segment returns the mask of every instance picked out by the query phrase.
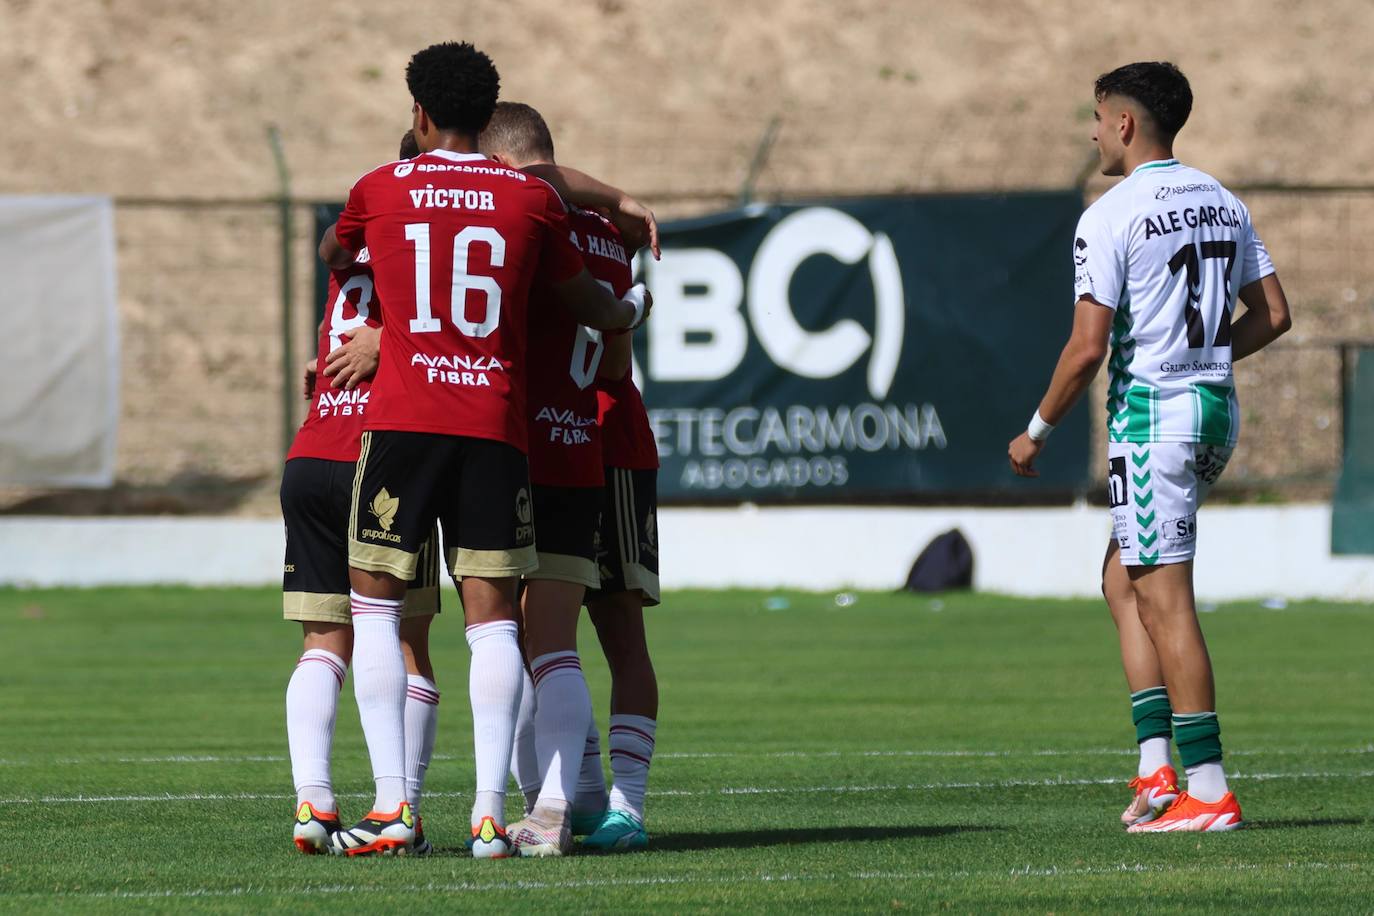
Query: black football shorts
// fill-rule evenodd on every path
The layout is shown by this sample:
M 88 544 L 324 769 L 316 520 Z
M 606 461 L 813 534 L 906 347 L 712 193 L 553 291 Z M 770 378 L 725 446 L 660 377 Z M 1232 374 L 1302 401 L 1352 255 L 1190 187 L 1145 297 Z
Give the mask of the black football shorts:
M 535 485 L 533 489 L 536 526 L 538 569 L 526 575 L 526 579 L 563 581 L 583 585 L 590 589 L 598 588 L 600 582 L 596 560 L 596 541 L 603 500 L 603 487 L 563 487 Z
M 355 463 L 311 458 L 294 458 L 287 462 L 283 471 L 280 498 L 286 532 L 286 549 L 283 579 L 283 609 L 286 620 L 350 624 L 348 537 L 349 511 Z M 439 570 L 437 533 L 432 525 L 428 536 L 421 545 L 416 572 L 409 582 L 403 616 L 427 616 L 440 612 L 438 577 Z
M 633 470 L 606 467 L 602 512 L 596 547 L 600 585 L 598 590 L 589 590 L 587 600 L 624 591 L 641 591 L 645 607 L 659 604 L 659 549 L 657 525 L 657 469 Z
M 496 578 L 518 576 L 534 570 L 537 564 L 533 510 L 526 457 L 518 448 L 495 440 L 408 431 L 374 430 L 364 432 L 352 490 L 348 553 L 351 566 L 408 580 L 415 574 L 422 546 L 436 519 L 442 530 L 450 575 Z

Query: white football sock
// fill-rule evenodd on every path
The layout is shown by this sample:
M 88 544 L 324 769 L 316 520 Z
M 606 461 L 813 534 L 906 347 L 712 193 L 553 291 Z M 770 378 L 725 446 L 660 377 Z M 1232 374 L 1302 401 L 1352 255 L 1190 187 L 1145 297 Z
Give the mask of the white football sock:
M 539 793 L 542 783 L 535 744 L 535 689 L 527 671 L 524 675 L 522 694 L 515 732 L 511 764 L 511 773 L 524 797 L 526 815 L 532 810 Z
M 644 818 L 644 800 L 655 741 L 656 721 L 642 716 L 617 714 L 611 716 L 609 733 L 610 755 L 613 778 L 609 801 L 609 808 L 633 814 L 642 824 Z
M 1229 791 L 1221 761 L 1214 761 L 1187 768 L 1187 791 L 1189 795 L 1207 804 L 1212 804 L 1221 800 Z
M 542 655 L 532 660 L 530 668 L 536 693 L 535 740 L 543 781 L 538 802 L 543 806 L 570 805 L 576 794 L 584 748 L 592 715 L 591 700 L 576 651 L 560 651 Z
M 1162 736 L 1147 739 L 1139 743 L 1140 753 L 1138 771 L 1138 776 L 1142 778 L 1149 777 L 1162 767 L 1171 765 L 1170 746 L 1170 739 Z
M 599 731 L 593 714 L 589 721 L 589 727 L 585 740 L 581 768 L 573 806 L 576 811 L 582 813 L 600 813 L 608 808 L 608 799 L 601 754 Z
M 286 701 L 288 741 L 298 805 L 307 801 L 318 813 L 335 813 L 338 809 L 332 787 L 331 754 L 338 698 L 348 667 L 342 658 L 324 649 L 309 649 L 301 655 L 287 688 Z
M 363 730 L 370 756 L 376 789 L 373 812 L 393 813 L 406 798 L 405 733 L 406 671 L 399 636 L 399 622 L 402 600 L 365 597 L 353 592 L 350 596 L 354 636 L 353 660 L 356 698 Z
M 484 816 L 491 816 L 499 825 L 504 826 L 504 797 L 512 750 L 516 717 L 519 710 L 524 678 L 524 667 L 518 641 L 518 628 L 513 620 L 467 626 L 465 633 L 472 654 L 469 685 L 473 719 L 476 766 L 476 803 L 471 814 L 475 827 Z
M 437 723 L 437 714 L 440 695 L 434 682 L 420 675 L 407 675 L 407 697 L 405 707 L 406 793 L 414 814 L 418 814 L 426 774 L 433 752 Z

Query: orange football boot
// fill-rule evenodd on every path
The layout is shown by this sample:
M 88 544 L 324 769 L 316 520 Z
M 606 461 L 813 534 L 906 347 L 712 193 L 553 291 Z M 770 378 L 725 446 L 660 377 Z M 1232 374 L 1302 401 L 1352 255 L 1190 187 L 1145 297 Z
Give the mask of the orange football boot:
M 1153 821 L 1179 797 L 1177 772 L 1170 766 L 1165 764 L 1148 777 L 1134 777 L 1128 785 L 1136 791 L 1133 800 L 1121 815 L 1122 822 L 1128 827 Z
M 1155 820 L 1131 826 L 1127 831 L 1132 833 L 1153 832 L 1217 832 L 1238 829 L 1243 825 L 1241 810 L 1233 794 L 1229 792 L 1217 803 L 1205 803 L 1182 792 L 1171 806 Z
M 293 841 L 299 851 L 305 854 L 319 854 L 329 852 L 333 834 L 342 828 L 337 812 L 328 812 L 318 811 L 308 802 L 302 802 L 297 809 L 293 831 Z

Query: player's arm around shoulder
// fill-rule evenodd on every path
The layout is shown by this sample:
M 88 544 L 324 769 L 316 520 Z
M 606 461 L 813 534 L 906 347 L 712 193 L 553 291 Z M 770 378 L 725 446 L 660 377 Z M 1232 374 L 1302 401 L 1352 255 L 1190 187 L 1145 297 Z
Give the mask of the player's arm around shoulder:
M 333 224 L 327 228 L 320 241 L 318 252 L 321 259 L 328 267 L 334 270 L 346 269 L 354 261 L 355 253 L 345 248 L 340 242 L 337 235 L 337 224 Z
M 602 358 L 597 371 L 598 378 L 614 381 L 619 381 L 630 371 L 632 363 L 632 340 L 633 332 L 607 332 L 604 338 L 605 344 Z
M 582 208 L 597 211 L 605 211 L 630 250 L 636 251 L 648 244 L 656 260 L 660 255 L 658 225 L 652 210 L 624 192 L 571 167 L 552 164 L 527 165 L 523 170 L 547 182 L 565 199 Z
M 1075 305 L 1073 325 L 1070 337 L 1061 353 L 1049 387 L 1027 429 L 1009 443 L 1008 456 L 1013 473 L 1025 477 L 1039 476 L 1033 465 L 1038 454 L 1042 451 L 1050 433 L 1088 389 L 1108 353 L 1110 332 L 1115 312 L 1089 295 L 1081 295 Z
M 547 194 L 542 219 L 547 224 L 540 257 L 540 270 L 545 276 L 558 298 L 580 324 L 601 331 L 632 329 L 642 324 L 652 308 L 652 298 L 642 284 L 636 284 L 622 297 L 618 297 L 594 278 L 583 262 L 581 254 L 571 240 L 572 231 L 565 206 L 552 187 L 541 181 L 537 185 Z
M 621 298 L 617 298 L 584 267 L 580 273 L 554 285 L 554 289 L 559 298 L 579 323 L 596 330 L 614 331 L 638 328 L 646 320 L 652 307 L 652 297 L 643 284 L 636 284 Z
M 351 188 L 344 208 L 336 222 L 325 231 L 319 245 L 318 252 L 322 261 L 332 269 L 338 270 L 346 268 L 352 264 L 358 251 L 364 247 L 364 228 L 367 210 L 367 186 L 369 178 L 379 170 L 375 170 L 361 177 Z

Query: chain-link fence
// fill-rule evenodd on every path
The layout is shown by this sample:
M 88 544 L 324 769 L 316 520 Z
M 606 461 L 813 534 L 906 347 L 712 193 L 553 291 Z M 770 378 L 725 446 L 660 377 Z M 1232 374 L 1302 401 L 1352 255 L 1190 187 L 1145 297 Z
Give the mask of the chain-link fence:
M 1288 187 L 1235 187 L 1250 209 L 1255 226 L 1268 247 L 1293 308 L 1294 328 L 1274 346 L 1234 366 L 1242 417 L 1241 442 L 1217 488 L 1220 494 L 1259 499 L 1328 498 L 1341 469 L 1346 385 L 1358 347 L 1374 337 L 1374 187 Z M 1094 467 L 1105 466 L 1106 442 L 1100 427 L 1094 450 Z M 1099 390 L 1094 409 L 1103 403 Z
M 291 205 L 290 284 L 284 290 L 283 211 L 277 200 L 117 200 L 116 219 L 123 357 L 116 488 L 106 491 L 0 490 L 0 512 L 210 512 L 273 513 L 286 432 L 304 415 L 298 372 L 313 351 L 314 203 L 303 201 Z M 1295 310 L 1295 329 L 1271 350 L 1237 365 L 1236 376 L 1243 413 L 1243 440 L 1222 483 L 1234 494 L 1270 498 L 1326 497 L 1340 470 L 1343 427 L 1343 388 L 1350 342 L 1374 340 L 1374 188 L 1240 188 L 1278 267 Z M 643 195 L 666 219 L 729 206 L 738 192 L 723 186 L 701 191 L 678 186 Z M 780 176 L 765 169 L 757 190 L 769 197 L 815 198 L 849 189 L 816 185 L 786 192 L 770 185 Z M 1105 460 L 1105 440 L 1099 435 L 1093 467 Z M 286 378 L 286 354 L 295 367 Z
M 25 488 L 0 489 L 0 511 L 81 513 L 244 512 L 263 514 L 274 511 L 275 488 L 283 453 L 283 428 L 303 417 L 298 385 L 286 385 L 283 378 L 282 216 L 278 202 L 259 200 L 136 200 L 116 201 L 116 228 L 122 356 L 116 487 L 106 491 L 60 491 Z M 291 343 L 297 366 L 310 351 L 310 208 L 294 206 Z M 283 394 L 288 390 L 296 397 L 288 404 Z

